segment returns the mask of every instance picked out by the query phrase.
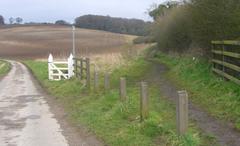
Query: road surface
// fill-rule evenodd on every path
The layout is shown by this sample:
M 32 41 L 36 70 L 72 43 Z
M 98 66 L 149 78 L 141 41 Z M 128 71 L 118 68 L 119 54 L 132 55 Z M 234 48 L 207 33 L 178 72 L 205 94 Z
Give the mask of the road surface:
M 0 146 L 67 146 L 68 144 L 67 139 L 63 136 L 61 126 L 50 111 L 49 106 L 43 96 L 38 90 L 31 78 L 30 74 L 26 67 L 20 63 L 11 61 L 12 69 L 7 76 L 2 79 L 0 83 Z

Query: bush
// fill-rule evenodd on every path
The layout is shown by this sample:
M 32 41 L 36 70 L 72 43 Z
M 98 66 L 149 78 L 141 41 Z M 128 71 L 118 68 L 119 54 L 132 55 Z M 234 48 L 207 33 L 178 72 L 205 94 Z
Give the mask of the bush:
M 134 44 L 139 44 L 150 43 L 154 43 L 155 42 L 153 38 L 154 37 L 148 36 L 140 36 L 135 39 L 133 41 Z
M 193 40 L 201 47 L 208 49 L 208 52 L 211 47 L 210 41 L 214 40 L 237 39 L 240 35 L 240 1 L 238 0 L 193 0 L 190 4 L 190 11 L 192 22 L 192 24 L 191 29 L 192 27 Z
M 70 25 L 70 23 L 69 23 L 64 20 L 57 20 L 55 23 L 55 24 L 60 25 Z
M 169 50 L 173 51 L 182 52 L 187 51 L 191 48 L 205 48 L 201 49 L 202 53 L 209 54 L 211 47 L 211 40 L 224 40 L 235 39 L 239 38 L 240 34 L 240 0 L 191 0 L 186 3 L 182 3 L 177 5 L 172 8 L 166 7 L 167 11 L 164 15 L 159 15 L 157 20 L 155 14 L 154 17 L 156 19 L 152 28 L 152 34 L 155 39 L 158 43 L 159 48 L 169 51 Z M 161 7 L 156 8 L 160 9 Z
M 174 8 L 169 14 L 165 16 L 158 19 L 153 26 L 152 30 L 152 34 L 157 42 L 159 47 L 163 49 L 164 50 L 174 50 L 178 52 L 183 52 L 185 49 L 190 47 L 191 43 L 190 29 L 189 25 L 190 23 L 188 17 L 187 11 L 187 7 L 186 6 L 182 6 L 180 7 Z

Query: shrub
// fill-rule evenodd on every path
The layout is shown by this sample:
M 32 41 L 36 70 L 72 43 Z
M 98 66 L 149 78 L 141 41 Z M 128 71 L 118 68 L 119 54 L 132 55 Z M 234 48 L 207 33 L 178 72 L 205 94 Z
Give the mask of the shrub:
M 191 45 L 190 28 L 187 11 L 187 7 L 185 6 L 182 6 L 175 8 L 167 15 L 158 19 L 153 26 L 152 33 L 152 34 L 157 42 L 159 47 L 165 50 L 174 50 L 180 52 L 182 52 Z
M 240 1 L 238 0 L 191 0 L 193 1 L 189 4 L 190 6 L 189 12 L 191 15 L 192 23 L 191 27 L 194 41 L 201 47 L 205 48 L 209 50 L 211 48 L 210 43 L 212 40 L 237 39 L 240 35 Z
M 184 3 L 179 4 L 175 7 L 171 8 L 166 7 L 168 13 L 164 13 L 164 15 L 159 15 L 157 20 L 155 14 L 153 18 L 156 19 L 152 28 L 152 34 L 155 40 L 157 41 L 159 48 L 169 51 L 169 50 L 173 51 L 182 52 L 187 51 L 191 48 L 205 48 L 201 49 L 202 53 L 209 54 L 211 47 L 211 40 L 225 40 L 238 39 L 240 35 L 240 0 L 191 0 Z M 155 8 L 160 9 L 161 7 Z
M 133 41 L 134 44 L 139 44 L 150 43 L 154 43 L 155 42 L 153 37 L 149 36 L 140 36 L 135 39 Z

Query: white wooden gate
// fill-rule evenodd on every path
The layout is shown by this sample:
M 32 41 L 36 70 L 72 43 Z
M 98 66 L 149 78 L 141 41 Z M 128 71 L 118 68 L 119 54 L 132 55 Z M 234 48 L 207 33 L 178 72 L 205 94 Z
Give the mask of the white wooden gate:
M 74 63 L 73 56 L 71 53 L 68 59 L 66 60 L 68 61 L 54 61 L 52 54 L 50 54 L 48 60 L 48 68 L 49 80 L 54 80 L 58 81 L 64 79 L 70 79 L 73 75 L 74 77 Z

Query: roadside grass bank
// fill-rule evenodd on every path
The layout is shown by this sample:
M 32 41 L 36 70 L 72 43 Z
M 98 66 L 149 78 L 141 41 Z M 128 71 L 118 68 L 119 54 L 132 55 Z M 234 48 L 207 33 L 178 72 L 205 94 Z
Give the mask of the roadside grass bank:
M 190 97 L 193 102 L 201 107 L 207 111 L 213 116 L 225 121 L 229 121 L 233 123 L 236 129 L 240 130 L 240 88 L 236 83 L 226 81 L 220 77 L 214 74 L 211 70 L 211 64 L 208 60 L 199 58 L 193 59 L 193 57 L 187 56 L 168 55 L 164 53 L 159 52 L 154 56 L 154 60 L 164 64 L 169 67 L 169 71 L 167 77 L 178 85 L 178 86 L 187 90 L 190 92 Z
M 48 92 L 52 95 L 56 97 L 59 102 L 62 103 L 71 120 L 75 123 L 83 124 L 100 138 L 108 145 L 117 146 L 153 146 L 157 145 L 164 146 L 168 145 L 179 146 L 183 146 L 214 145 L 214 140 L 200 132 L 196 126 L 192 123 L 190 123 L 189 130 L 186 135 L 179 137 L 176 133 L 176 124 L 175 105 L 174 105 L 166 99 L 162 97 L 158 87 L 154 85 L 149 86 L 149 98 L 150 111 L 148 119 L 147 119 L 140 123 L 139 108 L 140 110 L 139 99 L 140 94 L 139 89 L 139 80 L 148 72 L 151 67 L 151 63 L 146 61 L 142 57 L 128 62 L 116 69 L 111 74 L 111 90 L 105 91 L 101 88 L 96 92 L 91 89 L 91 91 L 86 90 L 82 85 L 82 83 L 76 79 L 55 82 L 55 81 L 48 81 L 47 62 L 31 61 L 26 61 L 24 62 L 33 72 L 37 78 Z M 127 81 L 127 92 L 128 96 L 127 101 L 124 102 L 120 101 L 118 87 L 120 77 L 126 77 Z M 100 86 L 103 87 L 102 80 Z
M 6 61 L 0 60 L 0 77 L 4 76 L 5 75 L 9 72 L 11 68 L 11 64 L 10 63 Z

